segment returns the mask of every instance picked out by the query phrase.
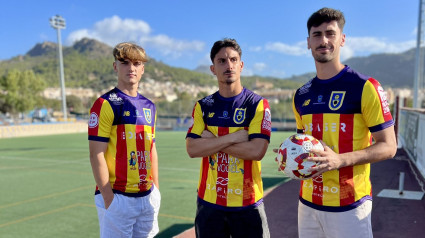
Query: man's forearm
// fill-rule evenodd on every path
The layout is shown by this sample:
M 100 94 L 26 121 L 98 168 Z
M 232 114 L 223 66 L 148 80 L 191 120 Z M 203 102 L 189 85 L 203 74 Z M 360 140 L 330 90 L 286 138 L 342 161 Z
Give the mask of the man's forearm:
M 264 139 L 259 138 L 255 138 L 250 141 L 246 142 L 239 143 L 231 145 L 221 150 L 222 151 L 235 157 L 240 158 L 246 160 L 258 160 L 256 161 L 262 160 L 267 150 L 268 146 L 268 141 Z
M 229 146 L 233 144 L 234 142 L 225 138 L 226 137 L 216 137 L 212 138 L 197 138 L 199 139 L 188 138 L 186 142 L 187 147 L 187 151 L 190 157 L 192 158 L 209 156 L 216 153 Z

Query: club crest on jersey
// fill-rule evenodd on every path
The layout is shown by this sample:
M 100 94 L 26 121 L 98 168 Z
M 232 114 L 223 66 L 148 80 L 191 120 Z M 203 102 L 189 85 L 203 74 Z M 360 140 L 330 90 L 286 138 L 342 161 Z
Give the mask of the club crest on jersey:
M 143 110 L 146 122 L 150 124 L 152 121 L 151 109 L 145 108 L 143 108 Z
M 346 91 L 332 91 L 329 102 L 329 108 L 334 111 L 339 109 L 342 106 Z
M 240 108 L 236 108 L 236 110 L 235 110 L 233 119 L 236 124 L 241 124 L 245 120 L 246 112 L 246 108 L 244 109 Z

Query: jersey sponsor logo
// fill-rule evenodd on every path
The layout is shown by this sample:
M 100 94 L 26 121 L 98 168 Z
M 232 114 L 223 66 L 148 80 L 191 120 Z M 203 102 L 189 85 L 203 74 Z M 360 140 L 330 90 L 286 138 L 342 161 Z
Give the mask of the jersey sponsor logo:
M 240 124 L 244 122 L 246 114 L 246 108 L 236 108 L 233 119 L 236 124 Z
M 209 160 L 210 168 L 211 170 L 215 170 L 214 166 L 216 163 L 218 161 L 211 156 L 209 156 Z
M 305 100 L 302 106 L 305 107 L 303 106 L 308 106 L 310 102 L 310 99 L 306 99 L 308 100 Z
M 122 98 L 117 96 L 116 93 L 112 93 L 109 95 L 109 99 L 113 104 L 118 105 L 120 105 L 124 103 Z
M 152 121 L 151 109 L 143 108 L 143 110 L 145 117 L 146 122 L 150 124 Z
M 137 168 L 136 165 L 137 161 L 139 162 L 138 169 L 149 169 L 151 168 L 150 151 L 132 151 L 130 152 L 130 156 L 128 159 L 129 165 L 131 170 L 132 169 L 133 170 Z
M 228 111 L 223 111 L 223 112 L 222 116 L 218 117 L 221 119 L 229 119 L 228 115 Z
M 139 183 L 143 185 L 147 183 L 147 179 L 146 181 L 147 176 L 145 174 L 141 174 L 139 177 Z
M 228 183 L 229 178 L 228 180 L 228 178 L 218 177 L 216 183 L 216 184 L 226 186 Z
M 299 89 L 298 94 L 301 95 L 309 92 L 309 88 L 310 88 L 312 84 L 312 80 L 311 80 L 308 82 Z
M 323 95 L 319 95 L 317 99 L 317 102 L 312 103 L 314 104 L 325 104 L 325 102 L 323 102 Z
M 329 104 L 329 108 L 334 111 L 337 110 L 342 106 L 346 91 L 332 91 L 330 98 Z
M 346 123 L 339 123 L 339 127 L 336 126 L 338 126 L 337 123 L 334 122 L 328 123 L 327 122 L 322 124 L 321 123 L 317 123 L 313 125 L 313 123 L 305 124 L 304 127 L 305 132 L 311 132 L 315 131 L 320 132 L 322 131 L 327 132 L 329 131 L 334 132 L 338 132 L 339 130 L 343 132 L 346 132 L 346 127 L 347 127 Z
M 340 188 L 336 187 L 323 186 L 322 182 L 322 178 L 318 179 L 321 182 L 316 181 L 315 180 L 316 184 L 312 183 L 311 180 L 305 180 L 303 183 L 303 188 L 306 189 L 310 190 L 312 191 L 312 195 L 315 196 L 323 197 L 328 193 L 336 194 L 339 193 L 339 189 Z M 321 177 L 322 175 L 321 175 L 317 177 Z
M 230 155 L 226 153 L 220 152 L 219 151 L 216 155 L 216 161 L 212 160 L 210 160 L 210 167 L 213 171 L 216 163 L 218 172 L 235 173 L 240 173 L 244 174 L 244 170 L 240 167 L 241 161 L 237 158 Z M 221 163 L 217 163 L 218 160 Z
M 379 86 L 378 88 L 378 92 L 381 100 L 381 104 L 383 111 L 384 114 L 389 113 L 390 113 L 389 105 L 387 101 L 387 95 L 383 88 L 381 87 L 383 86 Z
M 90 115 L 90 117 L 88 123 L 89 128 L 93 128 L 97 127 L 99 122 L 99 118 L 97 114 L 94 112 L 93 111 Z
M 129 165 L 131 170 L 136 170 L 136 160 L 137 162 L 136 153 L 133 151 L 132 150 L 130 154 Z
M 140 138 L 138 139 L 143 140 L 144 137 L 146 139 L 144 140 L 152 141 L 153 139 L 153 134 L 148 132 L 145 132 L 145 136 L 143 137 L 142 133 L 137 133 L 133 131 L 128 131 L 127 133 L 125 132 L 122 133 L 122 139 L 124 140 L 129 139 L 133 139 Z
M 226 198 L 227 194 L 235 194 L 239 195 L 243 194 L 243 193 L 242 189 L 237 188 L 237 189 L 228 188 L 226 189 L 218 185 L 219 186 L 213 185 L 211 187 L 211 184 L 206 184 L 206 189 L 211 190 L 215 190 L 217 194 L 218 197 Z
M 214 102 L 214 98 L 213 100 L 212 95 L 210 95 L 208 96 L 203 99 L 202 98 L 202 102 L 206 104 L 208 106 L 212 106 Z
M 265 111 L 264 119 L 262 123 L 262 128 L 266 130 L 271 131 L 271 113 L 269 108 L 266 108 Z

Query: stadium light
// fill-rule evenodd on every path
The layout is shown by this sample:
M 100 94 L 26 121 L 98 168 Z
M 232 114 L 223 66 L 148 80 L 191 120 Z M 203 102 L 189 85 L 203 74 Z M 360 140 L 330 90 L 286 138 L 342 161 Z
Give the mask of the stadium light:
M 413 89 L 413 108 L 421 108 L 421 104 L 423 97 L 420 93 L 424 87 L 424 48 L 423 50 L 424 44 L 424 32 L 423 17 L 425 17 L 425 12 L 424 4 L 423 0 L 419 0 L 419 13 L 418 20 L 417 35 L 417 39 L 415 67 L 415 75 Z
M 60 32 L 61 29 L 65 29 L 66 26 L 65 19 L 60 16 L 61 15 L 57 15 L 50 18 L 50 23 L 53 28 L 57 30 L 58 51 L 59 64 L 60 68 L 60 78 L 61 84 L 62 104 L 62 108 L 64 120 L 67 121 L 66 99 L 65 87 L 64 78 L 63 59 L 62 54 L 61 35 Z

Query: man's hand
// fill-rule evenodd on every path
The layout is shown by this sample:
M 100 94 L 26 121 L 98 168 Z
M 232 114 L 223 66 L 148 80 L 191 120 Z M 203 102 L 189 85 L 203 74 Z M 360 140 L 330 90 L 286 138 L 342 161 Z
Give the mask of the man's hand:
M 105 209 L 108 209 L 112 202 L 114 198 L 114 194 L 113 193 L 103 194 L 102 192 L 102 196 L 104 200 L 104 203 Z
M 308 157 L 307 160 L 309 161 L 316 162 L 320 163 L 318 165 L 309 169 L 309 171 L 317 171 L 317 173 L 315 173 L 313 177 L 315 177 L 325 172 L 338 169 L 345 166 L 344 163 L 339 154 L 336 153 L 326 145 L 322 143 L 324 148 L 324 151 L 315 149 L 310 150 L 310 152 L 315 154 L 319 157 Z

